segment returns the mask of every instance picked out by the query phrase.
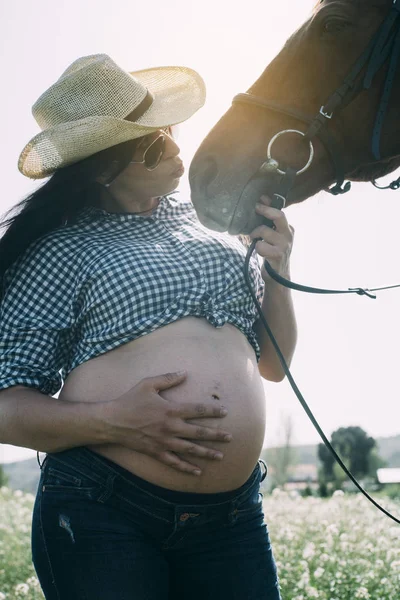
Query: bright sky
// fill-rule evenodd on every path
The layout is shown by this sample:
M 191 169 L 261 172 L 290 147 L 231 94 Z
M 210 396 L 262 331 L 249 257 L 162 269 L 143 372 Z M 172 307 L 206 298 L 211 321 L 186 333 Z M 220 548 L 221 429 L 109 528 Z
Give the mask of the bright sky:
M 250 0 L 235 5 L 231 0 L 203 0 L 198 4 L 185 0 L 155 0 L 138 6 L 138 2 L 94 0 L 42 0 L 39 2 L 2 2 L 0 8 L 0 20 L 3 26 L 0 38 L 0 59 L 2 78 L 0 104 L 3 142 L 0 149 L 2 166 L 1 213 L 11 206 L 38 185 L 19 174 L 16 165 L 18 156 L 27 141 L 39 131 L 30 111 L 32 105 L 41 93 L 59 77 L 64 69 L 79 56 L 106 52 L 122 67 L 131 71 L 152 66 L 181 64 L 197 69 L 206 82 L 208 93 L 206 106 L 180 129 L 179 143 L 187 167 L 200 141 L 229 106 L 233 96 L 249 87 L 279 50 L 291 32 L 303 22 L 314 4 L 314 0 Z M 399 290 L 380 292 L 377 300 L 350 295 L 321 297 L 294 292 L 299 331 L 297 352 L 292 365 L 292 372 L 302 392 L 327 435 L 340 426 L 359 425 L 374 437 L 400 434 L 400 408 L 398 386 L 398 341 L 400 337 Z M 293 280 L 315 286 L 345 289 L 349 287 L 373 287 L 400 282 L 399 248 L 400 192 L 379 192 L 369 185 L 357 184 L 349 194 L 336 198 L 323 194 L 287 211 L 289 222 L 297 229 L 292 257 Z M 266 446 L 281 441 L 280 424 L 285 415 L 293 416 L 295 443 L 313 443 L 321 441 L 286 381 L 279 384 L 265 383 L 268 412 Z M 36 455 L 34 451 L 3 445 L 0 449 L 0 463 Z M 181 194 L 189 194 L 187 179 L 182 178 Z

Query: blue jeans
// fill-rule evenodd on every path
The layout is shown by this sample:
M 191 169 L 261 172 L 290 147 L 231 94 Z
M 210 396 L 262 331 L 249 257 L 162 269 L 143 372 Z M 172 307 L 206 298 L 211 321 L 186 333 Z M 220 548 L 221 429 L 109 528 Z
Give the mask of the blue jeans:
M 174 491 L 154 485 L 132 474 L 124 468 L 84 447 L 78 447 L 47 455 L 43 463 L 32 519 L 32 560 L 46 600 L 280 600 L 277 573 L 262 509 L 262 495 L 259 491 L 262 472 L 259 461 L 247 482 L 236 490 L 213 494 L 203 494 Z

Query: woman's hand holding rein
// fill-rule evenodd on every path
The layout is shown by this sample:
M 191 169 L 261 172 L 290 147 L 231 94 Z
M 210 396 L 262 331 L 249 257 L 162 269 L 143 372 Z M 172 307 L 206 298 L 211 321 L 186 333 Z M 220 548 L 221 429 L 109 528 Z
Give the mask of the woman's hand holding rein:
M 102 417 L 109 430 L 109 442 L 119 444 L 150 456 L 163 463 L 181 472 L 200 475 L 201 471 L 199 467 L 183 460 L 175 453 L 190 454 L 203 458 L 220 460 L 224 457 L 220 452 L 198 444 L 194 440 L 206 440 L 224 442 L 229 442 L 233 438 L 228 431 L 186 423 L 186 420 L 208 417 L 220 418 L 226 416 L 227 410 L 216 402 L 209 401 L 202 403 L 184 403 L 167 400 L 160 396 L 159 392 L 181 384 L 187 377 L 186 371 L 145 378 L 123 395 L 111 401 L 100 403 Z

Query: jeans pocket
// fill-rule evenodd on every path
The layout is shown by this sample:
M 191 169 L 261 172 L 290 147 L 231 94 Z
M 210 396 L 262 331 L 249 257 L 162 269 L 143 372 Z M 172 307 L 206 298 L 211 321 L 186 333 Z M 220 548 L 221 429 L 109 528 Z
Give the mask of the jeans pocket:
M 230 516 L 231 522 L 235 523 L 239 521 L 247 521 L 260 518 L 264 520 L 263 505 L 263 496 L 260 490 L 260 485 L 258 479 L 252 486 L 250 490 L 234 501 L 234 506 Z
M 42 493 L 69 493 L 85 495 L 90 495 L 101 486 L 89 477 L 73 469 L 72 467 L 59 463 L 55 467 L 53 462 L 48 461 L 44 467 L 42 473 L 43 478 Z
M 257 514 L 262 512 L 263 503 L 263 495 L 259 492 L 256 499 L 252 497 L 248 499 L 242 503 L 239 503 L 235 510 L 237 515 L 246 514 Z

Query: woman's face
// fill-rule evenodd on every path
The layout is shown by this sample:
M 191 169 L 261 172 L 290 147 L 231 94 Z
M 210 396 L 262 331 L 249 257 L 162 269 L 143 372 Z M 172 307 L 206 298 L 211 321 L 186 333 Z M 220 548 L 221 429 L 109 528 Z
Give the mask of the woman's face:
M 180 177 L 182 177 L 184 170 L 182 161 L 179 156 L 180 149 L 176 142 L 173 138 L 170 130 L 166 131 L 161 129 L 141 139 L 132 157 L 132 161 L 114 180 L 109 189 L 112 193 L 122 188 L 128 189 L 132 195 L 138 198 L 149 198 L 163 196 L 173 191 L 178 185 Z M 149 147 L 160 135 L 164 136 L 164 146 L 162 155 L 159 163 L 156 168 L 149 170 L 143 162 L 146 151 Z M 155 148 L 160 145 L 160 140 L 150 150 L 148 155 L 153 157 Z

